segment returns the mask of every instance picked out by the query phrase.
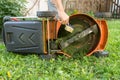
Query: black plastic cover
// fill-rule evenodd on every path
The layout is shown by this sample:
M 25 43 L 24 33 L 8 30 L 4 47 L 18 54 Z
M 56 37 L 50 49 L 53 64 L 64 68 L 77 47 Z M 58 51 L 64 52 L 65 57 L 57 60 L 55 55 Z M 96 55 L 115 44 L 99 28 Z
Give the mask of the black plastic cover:
M 43 33 L 42 28 L 42 22 L 38 21 L 17 21 L 19 22 L 12 21 L 8 21 L 4 23 L 4 29 L 3 34 L 4 34 L 3 36 L 4 40 L 3 38 L 6 47 L 8 51 L 20 53 L 44 53 L 43 48 L 43 38 L 42 34 L 43 36 L 42 31 Z

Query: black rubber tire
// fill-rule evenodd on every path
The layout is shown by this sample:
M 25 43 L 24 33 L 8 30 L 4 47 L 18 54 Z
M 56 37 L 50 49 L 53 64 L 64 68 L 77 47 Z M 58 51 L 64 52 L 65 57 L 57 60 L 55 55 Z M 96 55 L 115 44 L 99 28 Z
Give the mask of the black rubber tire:
M 40 17 L 55 17 L 56 16 L 56 12 L 52 11 L 37 11 L 37 16 Z
M 2 39 L 5 45 L 6 45 L 5 35 L 4 26 L 2 29 Z
M 3 23 L 7 21 L 10 21 L 10 19 L 11 21 L 10 16 L 5 16 L 3 19 Z
M 101 57 L 108 57 L 109 55 L 110 54 L 106 51 L 98 51 L 93 54 L 93 55 L 98 58 Z
M 39 56 L 41 57 L 41 58 L 45 60 L 47 60 L 56 59 L 57 55 L 55 54 L 45 54 L 47 55 L 44 54 Z

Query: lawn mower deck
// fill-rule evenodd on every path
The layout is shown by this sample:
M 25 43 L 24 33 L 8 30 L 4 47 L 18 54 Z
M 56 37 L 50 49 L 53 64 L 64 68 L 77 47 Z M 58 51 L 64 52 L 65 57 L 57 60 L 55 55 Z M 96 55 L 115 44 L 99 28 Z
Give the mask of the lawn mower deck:
M 76 56 L 80 56 L 80 54 L 89 56 L 95 53 L 96 54 L 101 54 L 102 52 L 106 54 L 107 53 L 103 52 L 107 41 L 108 36 L 108 32 L 107 25 L 105 20 L 96 20 L 89 16 L 85 14 L 77 14 L 70 16 L 69 25 L 63 25 L 59 22 L 61 21 L 56 21 L 53 19 L 56 14 L 54 12 L 46 11 L 48 12 L 42 11 L 44 12 L 38 11 L 37 13 L 37 17 L 6 17 L 4 18 L 3 37 L 4 43 L 7 49 L 7 51 L 24 54 L 29 53 L 36 53 L 41 55 L 50 56 L 54 54 L 63 54 L 68 57 Z M 66 30 L 66 26 L 72 28 L 72 31 L 70 31 Z

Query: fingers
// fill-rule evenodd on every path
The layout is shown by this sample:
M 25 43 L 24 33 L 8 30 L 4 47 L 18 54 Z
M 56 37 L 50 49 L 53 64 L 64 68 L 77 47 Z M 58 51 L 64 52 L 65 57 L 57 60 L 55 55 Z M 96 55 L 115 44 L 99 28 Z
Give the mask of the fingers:
M 64 25 L 69 23 L 69 18 L 65 19 L 67 20 L 59 19 L 57 19 L 60 23 Z
M 65 14 L 64 15 L 62 14 L 58 16 L 56 16 L 55 15 L 54 20 L 58 21 L 62 24 L 68 24 L 69 22 L 69 16 Z
M 58 21 L 62 24 L 68 24 L 69 23 L 69 19 L 65 20 L 61 20 L 56 18 L 53 19 L 57 21 Z
M 68 24 L 69 23 L 69 19 L 65 20 L 62 20 L 61 23 L 64 24 Z

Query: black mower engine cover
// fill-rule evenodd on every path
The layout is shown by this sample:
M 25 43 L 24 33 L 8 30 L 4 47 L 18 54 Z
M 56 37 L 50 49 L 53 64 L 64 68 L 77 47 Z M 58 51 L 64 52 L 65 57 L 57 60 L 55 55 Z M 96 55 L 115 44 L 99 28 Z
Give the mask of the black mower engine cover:
M 36 53 L 40 54 L 43 53 L 43 38 L 42 31 L 43 33 L 42 28 L 42 22 L 38 21 L 7 21 L 4 23 L 3 32 L 3 37 L 4 43 L 7 49 L 7 51 L 21 53 Z

